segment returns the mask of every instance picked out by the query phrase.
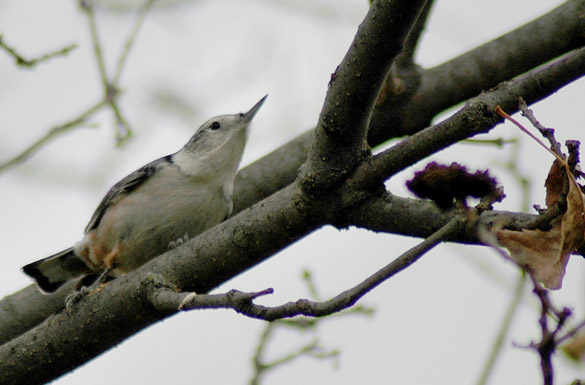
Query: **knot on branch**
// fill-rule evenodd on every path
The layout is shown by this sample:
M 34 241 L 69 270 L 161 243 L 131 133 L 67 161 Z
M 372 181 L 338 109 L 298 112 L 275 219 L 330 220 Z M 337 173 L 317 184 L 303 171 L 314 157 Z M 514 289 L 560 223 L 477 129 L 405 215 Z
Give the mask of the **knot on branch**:
M 142 297 L 146 299 L 145 303 L 151 304 L 152 308 L 158 311 L 173 313 L 178 310 L 175 306 L 168 306 L 170 297 L 174 298 L 181 291 L 178 287 L 172 283 L 167 281 L 162 275 L 150 273 L 138 282 L 138 293 L 140 293 Z
M 495 104 L 491 107 L 489 101 L 486 95 L 481 95 L 467 102 L 460 120 L 461 126 L 476 134 L 488 132 L 501 119 L 495 111 Z M 486 96 L 483 99 L 482 96 Z
M 246 314 L 250 314 L 253 309 L 257 310 L 253 302 L 257 298 L 261 296 L 272 294 L 274 293 L 274 288 L 267 288 L 267 289 L 257 292 L 246 293 L 235 289 L 231 290 L 226 294 L 228 301 L 235 310 L 240 313 Z

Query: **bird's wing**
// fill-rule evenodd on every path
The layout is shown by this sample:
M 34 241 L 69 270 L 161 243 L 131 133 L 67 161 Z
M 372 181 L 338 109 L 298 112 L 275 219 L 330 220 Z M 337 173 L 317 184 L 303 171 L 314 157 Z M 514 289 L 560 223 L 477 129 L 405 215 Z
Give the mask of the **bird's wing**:
M 96 228 L 99 224 L 102 218 L 109 208 L 113 206 L 123 198 L 136 189 L 150 177 L 154 174 L 162 167 L 172 163 L 171 154 L 153 161 L 138 169 L 115 184 L 107 193 L 95 211 L 85 230 L 85 234 Z

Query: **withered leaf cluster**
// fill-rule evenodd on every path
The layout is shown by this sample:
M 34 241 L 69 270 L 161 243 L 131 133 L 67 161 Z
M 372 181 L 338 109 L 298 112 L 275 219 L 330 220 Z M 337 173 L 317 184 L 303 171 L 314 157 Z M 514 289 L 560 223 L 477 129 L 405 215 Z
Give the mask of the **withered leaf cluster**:
M 509 250 L 513 259 L 547 287 L 551 289 L 560 289 L 570 255 L 582 245 L 585 237 L 584 200 L 585 197 L 575 178 L 571 173 L 566 163 L 556 159 L 552 166 L 545 183 L 547 207 L 552 207 L 561 197 L 566 177 L 568 184 L 568 191 L 566 195 L 567 205 L 565 213 L 551 222 L 551 229 L 547 231 L 535 230 L 514 231 L 505 229 L 496 230 L 496 234 L 499 242 Z
M 494 195 L 498 194 L 497 185 L 497 181 L 489 175 L 488 171 L 477 171 L 473 174 L 467 171 L 467 168 L 455 162 L 448 166 L 439 164 L 435 162 L 430 162 L 422 171 L 416 172 L 412 180 L 407 181 L 406 185 L 414 194 L 423 199 L 427 198 L 432 200 L 442 209 L 447 209 L 451 208 L 456 200 L 463 201 L 468 197 L 482 198 L 489 195 Z

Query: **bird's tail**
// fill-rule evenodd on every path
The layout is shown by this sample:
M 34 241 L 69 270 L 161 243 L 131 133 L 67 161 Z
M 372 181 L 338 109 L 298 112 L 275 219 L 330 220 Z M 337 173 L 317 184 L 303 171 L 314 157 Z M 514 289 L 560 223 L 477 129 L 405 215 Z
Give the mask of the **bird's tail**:
M 58 253 L 27 265 L 22 268 L 25 273 L 34 279 L 41 290 L 47 293 L 53 293 L 64 284 L 70 280 L 91 272 L 87 265 L 81 259 L 75 255 L 73 248 L 69 248 Z

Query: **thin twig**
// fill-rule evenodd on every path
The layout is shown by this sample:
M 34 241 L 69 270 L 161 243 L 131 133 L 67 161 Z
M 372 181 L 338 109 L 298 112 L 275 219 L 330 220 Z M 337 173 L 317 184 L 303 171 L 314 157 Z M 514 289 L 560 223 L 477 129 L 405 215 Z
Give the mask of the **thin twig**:
M 121 145 L 132 136 L 132 130 L 127 120 L 122 113 L 120 107 L 116 101 L 119 94 L 118 85 L 120 77 L 130 51 L 136 39 L 139 30 L 148 11 L 156 0 L 147 0 L 142 7 L 138 18 L 128 38 L 125 43 L 124 48 L 118 60 L 114 80 L 110 81 L 108 77 L 97 26 L 92 0 L 80 0 L 81 8 L 87 15 L 94 52 L 104 92 L 103 99 L 89 108 L 73 119 L 52 128 L 43 136 L 11 159 L 0 165 L 0 174 L 28 159 L 50 141 L 74 128 L 82 125 L 93 115 L 104 107 L 109 106 L 116 120 L 115 130 L 116 145 Z M 0 46 L 13 56 L 20 65 L 32 66 L 40 62 L 45 61 L 57 55 L 63 55 L 75 48 L 75 44 L 64 48 L 59 51 L 44 55 L 40 58 L 27 60 L 20 55 L 12 48 L 4 43 L 0 34 Z
M 23 162 L 29 158 L 42 148 L 47 142 L 69 131 L 74 128 L 84 125 L 88 118 L 107 105 L 107 103 L 102 100 L 89 108 L 70 121 L 51 128 L 46 134 L 30 145 L 27 148 L 11 159 L 1 164 L 0 165 L 0 174 L 17 165 Z
M 515 315 L 519 307 L 527 281 L 526 274 L 523 270 L 519 275 L 513 292 L 512 299 L 504 316 L 490 353 L 478 381 L 477 385 L 482 385 L 486 384 L 495 366 L 495 362 L 503 351 L 503 343 L 508 333 Z M 510 159 L 501 165 L 510 172 L 521 188 L 522 194 L 522 201 L 520 211 L 525 213 L 528 209 L 530 200 L 529 198 L 531 183 L 531 179 L 522 174 L 518 167 L 519 145 L 519 138 L 513 138 L 507 141 L 513 144 L 510 154 Z
M 525 273 L 522 272 L 519 276 L 513 295 L 512 299 L 504 316 L 490 353 L 477 383 L 477 385 L 482 385 L 486 384 L 493 369 L 496 361 L 502 350 L 504 341 L 509 331 L 513 319 L 517 311 L 522 298 L 526 282 L 527 282 Z
M 172 290 L 167 288 L 153 288 L 150 295 L 153 306 L 161 311 L 219 308 L 230 308 L 250 317 L 270 321 L 302 315 L 314 317 L 320 317 L 327 316 L 353 306 L 357 301 L 370 291 L 386 280 L 415 263 L 419 258 L 441 242 L 448 240 L 450 236 L 461 230 L 465 221 L 463 216 L 456 215 L 440 229 L 422 242 L 397 258 L 389 264 L 356 286 L 341 293 L 329 300 L 323 302 L 319 302 L 303 299 L 274 307 L 269 307 L 252 303 L 257 297 L 273 293 L 272 289 L 251 293 L 246 293 L 234 290 L 224 294 L 200 295 L 191 295 L 191 293 L 176 293 Z
M 557 338 L 557 345 L 559 345 L 563 343 L 569 339 L 575 336 L 583 329 L 585 329 L 585 320 L 584 320 L 568 331 L 563 335 L 562 336 Z
M 115 131 L 116 144 L 120 145 L 130 137 L 132 131 L 129 126 L 126 120 L 123 116 L 117 103 L 117 97 L 119 93 L 118 88 L 118 83 L 110 80 L 108 76 L 99 35 L 97 27 L 93 5 L 91 1 L 84 1 L 82 8 L 87 15 L 94 52 L 104 92 L 104 98 L 108 103 L 116 120 Z M 118 66 L 116 72 L 120 75 L 122 68 L 120 67 L 124 64 L 129 48 L 124 49 L 118 62 Z M 130 36 L 129 41 L 132 42 L 137 31 L 133 31 Z M 126 45 L 129 44 L 127 40 Z
M 519 108 L 522 113 L 531 123 L 549 142 L 553 151 L 562 157 L 562 154 L 559 141 L 558 143 L 554 136 L 554 129 L 545 127 L 538 121 L 534 115 L 532 110 L 528 108 L 527 104 L 521 96 L 519 99 Z
M 122 52 L 119 57 L 116 69 L 112 80 L 112 84 L 116 86 L 119 84 L 119 81 L 127 59 L 136 39 L 138 33 L 143 23 L 148 12 L 156 1 L 157 0 L 147 0 L 141 8 L 136 22 L 135 23 L 132 30 L 125 43 Z
M 249 382 L 250 385 L 259 385 L 261 378 L 265 375 L 267 371 L 274 368 L 288 363 L 304 355 L 308 355 L 312 357 L 320 359 L 337 358 L 340 352 L 336 349 L 328 351 L 323 351 L 318 344 L 318 340 L 316 339 L 292 352 L 291 352 L 269 362 L 264 362 L 263 357 L 267 343 L 279 322 L 270 323 L 262 334 L 253 358 L 253 362 L 255 370 L 253 375 Z
M 267 371 L 289 362 L 303 355 L 309 355 L 313 357 L 322 359 L 331 358 L 337 358 L 340 352 L 336 349 L 328 351 L 315 350 L 318 347 L 316 338 L 310 343 L 271 362 L 266 363 L 264 359 L 264 352 L 277 327 L 283 328 L 284 327 L 292 328 L 303 331 L 312 330 L 314 333 L 317 327 L 325 318 L 311 318 L 303 317 L 293 319 L 283 319 L 267 323 L 265 328 L 260 337 L 252 360 L 254 367 L 254 373 L 249 382 L 252 385 L 256 385 L 260 383 L 260 379 L 265 375 Z M 310 271 L 305 269 L 302 276 L 308 288 L 311 297 L 315 300 L 320 300 L 320 296 Z M 372 309 L 359 306 L 354 306 L 346 311 L 334 314 L 337 316 L 355 313 L 359 313 L 368 315 L 372 313 Z
M 40 63 L 45 62 L 55 57 L 60 56 L 64 56 L 73 50 L 77 48 L 77 43 L 71 44 L 59 50 L 44 54 L 37 58 L 27 59 L 17 52 L 16 49 L 6 44 L 3 38 L 3 35 L 0 35 L 0 48 L 4 49 L 9 55 L 13 57 L 17 65 L 21 67 L 29 68 L 29 69 L 35 66 Z
M 501 137 L 497 138 L 491 139 L 477 139 L 471 138 L 463 140 L 462 143 L 467 144 L 491 145 L 493 145 L 499 148 L 501 148 L 506 144 L 515 144 L 519 141 L 518 140 L 517 138 L 505 139 Z
M 496 113 L 497 113 L 504 118 L 509 120 L 515 125 L 522 131 L 534 140 L 550 153 L 560 162 L 563 164 L 567 164 L 561 152 L 556 150 L 557 149 L 552 149 L 548 147 L 537 137 L 529 131 L 516 120 L 508 114 L 498 105 L 496 108 Z
M 104 59 L 102 51 L 101 44 L 97 28 L 93 6 L 92 1 L 82 1 L 81 9 L 84 10 L 87 16 L 90 30 L 91 38 L 94 50 L 94 54 L 98 67 L 100 79 L 104 87 L 104 91 L 107 95 L 110 91 L 108 89 L 110 84 L 108 78 Z
M 263 332 L 260 336 L 255 352 L 252 358 L 254 369 L 254 374 L 248 383 L 251 385 L 258 385 L 262 376 L 265 372 L 265 366 L 263 362 L 264 351 L 266 351 L 267 343 L 272 334 L 277 323 L 268 323 L 265 328 Z
M 555 352 L 559 344 L 559 340 L 557 337 L 571 315 L 571 310 L 565 307 L 561 310 L 557 310 L 552 304 L 548 296 L 548 291 L 530 274 L 534 287 L 533 291 L 541 303 L 541 313 L 539 319 L 539 323 L 541 330 L 541 341 L 530 344 L 538 353 L 540 357 L 540 364 L 543 377 L 544 385 L 553 385 L 554 377 L 554 368 L 552 362 L 552 357 Z M 548 321 L 549 316 L 555 317 L 556 326 L 551 330 Z
M 312 276 L 312 273 L 307 269 L 306 268 L 303 272 L 303 279 L 305 282 L 307 286 L 309 293 L 309 294 L 313 299 L 317 301 L 321 301 L 321 297 L 319 294 Z
M 114 115 L 116 119 L 115 130 L 115 135 L 116 145 L 120 146 L 128 140 L 132 135 L 132 130 L 129 125 L 127 121 L 121 112 L 119 106 L 115 100 L 110 100 L 109 104 Z

